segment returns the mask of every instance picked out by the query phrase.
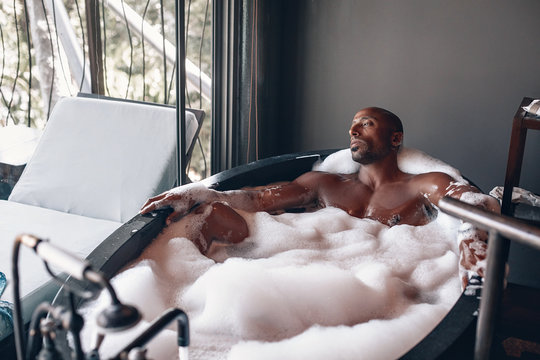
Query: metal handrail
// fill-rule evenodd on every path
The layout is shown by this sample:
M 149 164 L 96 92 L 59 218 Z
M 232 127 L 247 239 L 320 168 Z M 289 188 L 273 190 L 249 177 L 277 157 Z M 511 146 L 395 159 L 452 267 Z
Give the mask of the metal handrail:
M 444 212 L 448 214 L 459 218 L 465 221 L 473 224 L 480 228 L 490 231 L 495 231 L 503 236 L 540 250 L 540 229 L 524 222 L 508 216 L 497 214 L 449 197 L 444 197 L 439 203 L 439 208 Z
M 444 197 L 438 204 L 440 209 L 444 212 L 489 231 L 489 241 L 485 277 L 480 304 L 476 333 L 474 356 L 476 360 L 489 359 L 501 302 L 500 294 L 503 292 L 506 269 L 505 261 L 496 261 L 504 258 L 509 240 L 515 240 L 523 244 L 540 249 L 540 228 L 528 224 L 505 215 L 499 215 L 452 198 Z

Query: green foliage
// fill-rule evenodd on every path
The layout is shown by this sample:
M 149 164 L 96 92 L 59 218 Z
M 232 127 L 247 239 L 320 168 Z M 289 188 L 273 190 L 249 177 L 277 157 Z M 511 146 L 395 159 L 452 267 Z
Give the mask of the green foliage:
M 36 127 L 36 120 L 44 117 L 41 95 L 38 89 L 36 80 L 30 77 L 31 67 L 29 60 L 26 25 L 26 19 L 22 5 L 19 1 L 0 2 L 0 55 L 1 59 L 0 78 L 0 126 L 5 126 L 9 124 L 24 124 Z
M 156 50 L 147 43 L 143 44 L 141 40 L 126 24 L 122 16 L 117 16 L 100 2 L 102 41 L 105 76 L 105 95 L 151 102 L 172 104 L 176 104 L 175 83 L 175 64 L 170 63 L 164 64 L 161 49 Z M 0 2 L 0 24 L 2 32 L 2 76 L 0 84 L 1 96 L 0 127 L 9 122 L 25 124 L 30 117 L 32 127 L 38 125 L 46 116 L 46 110 L 39 89 L 39 75 L 34 66 L 30 75 L 30 66 L 35 63 L 34 50 L 29 57 L 26 30 L 26 19 L 22 0 L 15 0 L 9 4 L 5 1 Z M 187 58 L 200 67 L 204 73 L 211 75 L 212 63 L 212 29 L 211 20 L 212 2 L 208 0 L 186 0 Z M 162 29 L 161 18 L 161 7 L 163 3 L 163 27 L 166 39 L 175 44 L 175 14 L 174 1 L 156 0 L 143 1 L 137 0 L 119 0 L 130 7 L 160 33 Z M 202 108 L 207 113 L 200 137 L 203 153 L 197 145 L 190 166 L 192 180 L 207 176 L 205 168 L 210 166 L 211 104 L 205 100 L 196 91 L 186 95 L 186 106 L 196 108 Z M 80 0 L 75 1 L 63 0 L 70 20 L 81 47 L 85 45 L 85 53 L 88 53 L 88 39 L 86 35 L 86 23 L 84 1 Z M 58 53 L 56 56 L 57 76 L 57 82 L 70 83 L 63 87 L 64 95 L 75 95 L 79 88 L 78 80 L 71 79 L 65 58 L 61 67 Z M 54 24 L 50 13 L 49 22 L 55 39 Z M 31 101 L 31 111 L 29 112 L 29 97 Z M 62 52 L 59 57 L 65 56 Z

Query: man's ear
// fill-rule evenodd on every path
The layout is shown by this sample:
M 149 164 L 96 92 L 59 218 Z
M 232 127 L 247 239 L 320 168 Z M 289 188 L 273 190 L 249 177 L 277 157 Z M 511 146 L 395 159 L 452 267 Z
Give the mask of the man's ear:
M 398 147 L 402 144 L 403 138 L 403 132 L 393 132 L 391 140 L 392 140 L 392 146 L 397 147 Z

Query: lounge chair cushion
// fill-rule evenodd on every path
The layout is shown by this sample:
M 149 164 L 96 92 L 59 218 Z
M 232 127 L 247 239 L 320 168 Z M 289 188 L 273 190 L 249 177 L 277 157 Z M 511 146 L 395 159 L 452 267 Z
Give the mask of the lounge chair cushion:
M 125 222 L 135 215 L 148 197 L 173 187 L 175 178 L 176 110 L 170 107 L 90 98 L 62 98 L 56 105 L 35 152 L 8 200 L 64 212 L 118 222 Z M 187 144 L 191 143 L 198 126 L 195 116 L 190 112 L 186 112 L 186 132 Z
M 17 236 L 24 233 L 36 235 L 41 238 L 46 239 L 59 246 L 84 259 L 93 249 L 122 224 L 118 222 L 96 219 L 18 203 L 10 201 L 0 200 L 0 256 L 1 271 L 7 275 L 8 286 L 2 298 L 3 300 L 12 301 L 12 288 L 11 257 L 14 241 Z M 26 295 L 50 279 L 39 257 L 29 249 L 21 246 L 19 261 L 21 295 Z

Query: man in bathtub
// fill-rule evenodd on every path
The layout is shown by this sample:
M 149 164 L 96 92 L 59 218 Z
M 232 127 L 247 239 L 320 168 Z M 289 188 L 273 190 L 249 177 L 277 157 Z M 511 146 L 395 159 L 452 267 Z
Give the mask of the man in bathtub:
M 274 212 L 295 208 L 314 209 L 330 206 L 341 208 L 352 216 L 373 219 L 389 226 L 401 224 L 425 225 L 437 217 L 436 206 L 441 198 L 449 196 L 459 199 L 464 194 L 469 198 L 474 198 L 476 205 L 495 212 L 499 212 L 499 204 L 495 199 L 487 195 L 482 196 L 477 188 L 468 184 L 460 183 L 445 173 L 433 172 L 414 175 L 403 172 L 398 168 L 397 155 L 403 139 L 403 129 L 401 121 L 396 115 L 384 109 L 372 107 L 361 110 L 355 114 L 349 131 L 351 158 L 360 164 L 359 172 L 351 174 L 334 174 L 315 171 L 307 172 L 291 182 L 254 189 L 248 189 L 220 192 L 195 184 L 179 187 L 149 199 L 140 212 L 145 213 L 164 207 L 173 207 L 174 211 L 167 220 L 168 224 L 179 219 L 185 224 L 182 228 L 203 254 L 210 252 L 213 246 L 221 244 L 237 244 L 250 235 L 246 222 L 236 210 L 254 212 L 259 211 Z M 484 276 L 487 233 L 469 228 L 462 229 L 459 235 L 460 264 L 462 269 L 469 270 Z

